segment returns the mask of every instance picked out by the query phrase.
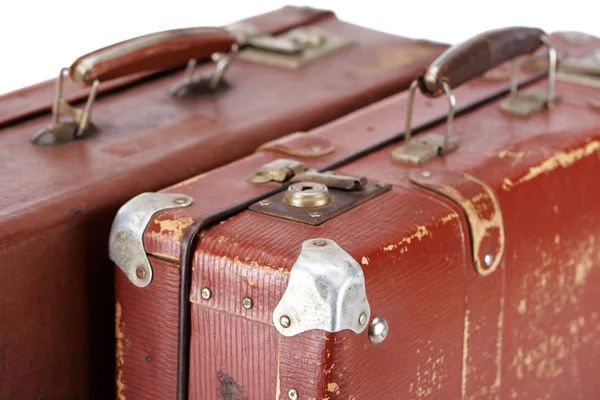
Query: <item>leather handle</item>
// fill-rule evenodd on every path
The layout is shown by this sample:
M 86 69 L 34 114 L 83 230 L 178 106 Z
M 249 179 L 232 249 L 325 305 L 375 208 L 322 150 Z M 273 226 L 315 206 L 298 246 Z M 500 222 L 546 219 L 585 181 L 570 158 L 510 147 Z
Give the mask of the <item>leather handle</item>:
M 437 97 L 444 93 L 442 83 L 447 82 L 452 89 L 464 83 L 509 60 L 521 55 L 532 53 L 544 44 L 541 38 L 546 34 L 541 29 L 524 27 L 511 27 L 482 33 L 460 44 L 453 46 L 440 55 L 418 78 L 419 86 L 424 94 L 431 97 Z
M 186 28 L 159 32 L 142 36 L 118 43 L 95 51 L 78 58 L 69 69 L 70 77 L 77 83 L 83 86 L 89 86 L 97 79 L 101 81 L 106 81 L 145 71 L 156 71 L 165 70 L 186 64 L 187 60 L 207 57 L 216 52 L 228 52 L 237 41 L 236 37 L 223 28 Z

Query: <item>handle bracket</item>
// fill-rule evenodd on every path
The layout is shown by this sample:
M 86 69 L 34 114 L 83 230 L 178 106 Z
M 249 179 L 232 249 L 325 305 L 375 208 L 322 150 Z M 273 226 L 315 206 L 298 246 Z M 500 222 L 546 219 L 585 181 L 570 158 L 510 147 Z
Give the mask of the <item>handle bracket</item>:
M 84 108 L 80 109 L 69 104 L 62 96 L 64 76 L 69 74 L 69 68 L 62 68 L 56 82 L 55 96 L 52 109 L 52 123 L 34 134 L 31 140 L 33 144 L 42 146 L 51 145 L 60 145 L 78 139 L 94 132 L 97 129 L 90 123 L 91 109 L 94 102 L 99 84 L 99 80 L 95 79 L 92 84 L 90 92 Z M 65 114 L 70 116 L 71 120 L 61 122 L 60 117 Z

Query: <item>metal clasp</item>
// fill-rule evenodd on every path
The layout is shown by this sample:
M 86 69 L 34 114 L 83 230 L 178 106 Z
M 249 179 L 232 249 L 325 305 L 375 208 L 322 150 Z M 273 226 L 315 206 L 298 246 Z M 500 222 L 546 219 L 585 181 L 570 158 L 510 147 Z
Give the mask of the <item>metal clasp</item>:
M 360 190 L 367 182 L 366 177 L 358 177 L 336 174 L 332 172 L 320 172 L 314 169 L 309 169 L 304 163 L 289 159 L 278 159 L 264 165 L 251 174 L 247 179 L 250 183 L 284 182 L 288 181 L 292 183 L 301 182 L 312 182 L 322 184 L 332 188 L 346 190 Z
M 455 113 L 456 101 L 449 84 L 445 82 L 442 82 L 443 89 L 449 100 L 449 107 L 446 126 L 446 131 L 444 135 L 434 134 L 430 134 L 416 138 L 411 137 L 411 126 L 413 109 L 415 92 L 418 86 L 418 81 L 414 80 L 410 86 L 405 131 L 405 146 L 395 149 L 392 153 L 392 157 L 398 161 L 418 165 L 423 163 L 437 156 L 445 154 L 454 150 L 458 147 L 458 140 L 451 137 Z
M 551 45 L 548 37 L 544 35 L 539 40 L 548 48 L 548 86 L 545 91 L 537 88 L 521 92 L 518 91 L 518 77 L 517 73 L 516 62 L 512 61 L 510 74 L 511 84 L 511 95 L 500 103 L 500 109 L 514 115 L 523 116 L 527 116 L 537 112 L 545 108 L 552 109 L 557 101 L 557 97 L 555 91 L 555 87 L 557 68 L 557 52 Z
M 66 101 L 62 95 L 64 78 L 69 72 L 69 68 L 62 68 L 56 81 L 55 96 L 52 109 L 52 124 L 34 134 L 31 140 L 34 145 L 54 145 L 63 144 L 82 137 L 94 131 L 95 127 L 90 122 L 91 109 L 96 96 L 98 87 L 100 82 L 97 79 L 93 81 L 90 92 L 84 109 L 80 109 L 73 106 Z M 71 121 L 61 122 L 59 117 L 63 114 L 68 114 L 72 119 Z

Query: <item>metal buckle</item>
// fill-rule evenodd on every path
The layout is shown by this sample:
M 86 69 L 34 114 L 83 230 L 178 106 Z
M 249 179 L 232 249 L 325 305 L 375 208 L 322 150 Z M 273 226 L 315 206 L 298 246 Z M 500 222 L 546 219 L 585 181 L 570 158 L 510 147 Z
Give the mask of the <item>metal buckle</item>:
M 98 87 L 100 82 L 97 79 L 93 81 L 90 92 L 84 109 L 80 109 L 73 106 L 66 101 L 62 95 L 64 76 L 69 73 L 69 68 L 62 68 L 56 81 L 55 96 L 52 109 L 52 124 L 34 134 L 31 140 L 34 145 L 57 145 L 66 143 L 82 137 L 95 131 L 95 127 L 90 122 L 91 109 L 96 96 Z M 68 114 L 73 120 L 65 122 L 60 121 L 61 114 Z
M 214 72 L 208 75 L 197 78 L 194 78 L 194 70 L 197 63 L 196 59 L 189 60 L 185 71 L 184 80 L 172 88 L 171 93 L 174 97 L 184 98 L 213 93 L 217 91 L 227 89 L 230 85 L 224 78 L 224 74 L 237 54 L 239 48 L 237 44 L 233 44 L 229 53 L 215 53 L 210 57 L 215 64 Z
M 394 160 L 410 164 L 419 165 L 433 158 L 450 152 L 454 150 L 458 147 L 458 140 L 451 137 L 455 112 L 456 100 L 448 83 L 443 82 L 442 86 L 449 100 L 449 107 L 447 121 L 446 131 L 444 135 L 434 134 L 430 134 L 416 138 L 411 137 L 411 129 L 412 115 L 415 92 L 418 86 L 418 81 L 414 80 L 409 89 L 409 96 L 405 132 L 405 146 L 396 149 L 391 153 Z
M 557 97 L 555 91 L 555 85 L 557 69 L 557 52 L 551 45 L 547 36 L 543 35 L 540 39 L 548 49 L 548 86 L 546 91 L 541 91 L 537 88 L 522 92 L 518 92 L 518 77 L 516 71 L 516 63 L 512 62 L 511 73 L 511 95 L 500 103 L 500 108 L 504 111 L 514 115 L 523 116 L 527 116 L 537 112 L 545 108 L 552 109 L 557 101 Z

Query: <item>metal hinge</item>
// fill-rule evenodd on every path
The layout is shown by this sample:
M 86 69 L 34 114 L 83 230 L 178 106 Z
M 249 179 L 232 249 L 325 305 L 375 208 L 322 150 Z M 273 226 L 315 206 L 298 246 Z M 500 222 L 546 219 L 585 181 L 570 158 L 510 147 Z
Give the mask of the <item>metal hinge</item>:
M 273 313 L 273 320 L 276 328 L 283 336 L 293 336 L 311 330 L 320 330 L 331 332 L 350 330 L 358 334 L 364 331 L 370 318 L 370 307 L 367 299 L 364 274 L 359 263 L 336 243 L 329 239 L 311 239 L 303 243 L 301 253 L 291 269 L 288 285 L 285 292 Z
M 119 209 L 112 225 L 109 240 L 109 257 L 128 277 L 133 284 L 139 287 L 146 287 L 152 280 L 153 272 L 143 244 L 143 235 L 153 215 L 159 211 L 174 208 L 187 207 L 193 203 L 192 197 L 183 194 L 163 193 L 142 193 L 129 201 Z

